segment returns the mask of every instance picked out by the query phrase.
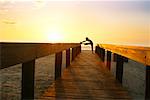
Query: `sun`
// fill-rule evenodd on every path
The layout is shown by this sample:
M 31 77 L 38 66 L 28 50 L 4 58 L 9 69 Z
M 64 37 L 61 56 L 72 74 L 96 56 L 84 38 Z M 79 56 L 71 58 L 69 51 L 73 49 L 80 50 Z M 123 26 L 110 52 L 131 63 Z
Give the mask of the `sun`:
M 63 37 L 63 35 L 59 32 L 51 32 L 49 33 L 48 34 L 48 39 L 50 42 L 54 43 L 58 42 L 57 43 L 62 41 Z

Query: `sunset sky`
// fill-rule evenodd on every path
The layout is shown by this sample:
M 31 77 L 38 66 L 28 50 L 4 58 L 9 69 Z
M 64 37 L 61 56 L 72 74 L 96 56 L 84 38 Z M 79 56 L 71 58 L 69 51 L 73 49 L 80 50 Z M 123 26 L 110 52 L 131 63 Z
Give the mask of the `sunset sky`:
M 28 42 L 79 42 L 85 39 L 86 36 L 93 40 L 95 44 L 100 43 L 126 44 L 129 45 L 139 45 L 150 46 L 150 1 L 138 0 L 95 0 L 97 1 L 91 0 L 50 0 L 0 0 L 0 42 L 7 41 L 11 42 L 15 41 Z

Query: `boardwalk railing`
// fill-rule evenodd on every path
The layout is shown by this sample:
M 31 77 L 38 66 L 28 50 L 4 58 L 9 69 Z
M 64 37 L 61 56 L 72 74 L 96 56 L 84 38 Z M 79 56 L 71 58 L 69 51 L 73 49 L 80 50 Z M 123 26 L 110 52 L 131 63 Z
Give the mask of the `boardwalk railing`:
M 106 65 L 110 71 L 111 63 L 111 53 L 114 53 L 114 59 L 116 62 L 116 79 L 120 81 L 122 84 L 123 68 L 123 64 L 124 62 L 128 62 L 128 58 L 136 61 L 141 63 L 145 65 L 146 72 L 145 79 L 146 83 L 145 81 L 145 98 L 146 100 L 150 100 L 150 47 L 131 46 L 114 45 L 108 44 L 100 44 L 96 46 L 96 50 L 95 51 L 101 58 L 103 62 L 105 59 L 105 52 L 107 52 L 107 61 Z
M 34 99 L 34 82 L 35 64 L 35 59 L 49 55 L 55 53 L 55 79 L 61 77 L 61 73 L 62 57 L 62 51 L 65 50 L 66 50 L 66 66 L 67 68 L 70 64 L 70 48 L 72 48 L 72 61 L 81 51 L 81 47 L 79 43 L 41 43 L 0 43 L 0 69 L 7 68 L 13 65 L 19 64 L 22 63 L 22 90 L 21 95 L 22 99 Z

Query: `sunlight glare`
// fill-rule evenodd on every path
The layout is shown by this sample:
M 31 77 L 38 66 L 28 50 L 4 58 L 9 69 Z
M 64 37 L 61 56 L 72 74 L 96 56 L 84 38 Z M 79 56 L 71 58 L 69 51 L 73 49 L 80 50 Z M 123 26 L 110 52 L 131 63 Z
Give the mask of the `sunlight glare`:
M 63 37 L 61 33 L 57 32 L 51 32 L 48 34 L 48 38 L 50 42 L 54 43 L 58 42 L 57 43 L 62 41 Z

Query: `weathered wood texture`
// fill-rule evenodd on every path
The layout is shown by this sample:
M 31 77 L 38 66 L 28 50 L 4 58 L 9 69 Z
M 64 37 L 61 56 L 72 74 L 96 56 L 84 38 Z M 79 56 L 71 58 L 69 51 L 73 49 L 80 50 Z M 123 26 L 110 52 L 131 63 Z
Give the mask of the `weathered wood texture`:
M 104 62 L 105 58 L 105 49 L 101 48 L 98 46 L 96 46 L 95 53 L 97 53 L 99 57 L 100 57 L 103 62 Z
M 66 50 L 66 67 L 70 66 L 70 48 Z
M 141 63 L 145 65 L 146 69 L 145 82 L 146 83 L 145 90 L 145 100 L 150 100 L 150 66 L 149 68 L 150 64 L 150 47 L 133 46 L 127 46 L 117 45 L 105 44 L 101 44 L 96 48 L 103 48 L 114 53 L 114 61 L 117 61 L 116 70 L 116 78 L 121 82 L 122 82 L 123 70 L 123 64 L 124 62 L 128 62 L 128 58 L 136 61 Z
M 103 61 L 100 61 L 98 56 L 94 54 L 93 54 L 89 51 L 82 51 L 82 53 L 76 57 L 72 63 L 71 62 L 71 66 L 66 69 L 65 70 L 61 78 L 57 80 L 51 85 L 49 87 L 45 92 L 39 99 L 42 100 L 78 100 L 76 99 L 83 100 L 124 100 L 128 100 L 132 99 L 128 96 L 128 93 L 121 85 L 111 74 L 104 66 L 102 62 Z
M 47 55 L 59 52 L 67 49 L 77 47 L 75 46 L 80 46 L 80 44 L 78 43 L 0 43 L 0 54 L 1 52 L 0 59 L 0 69 L 8 67 L 12 65 L 13 65 L 26 62 L 43 56 L 47 56 Z
M 109 51 L 107 51 L 107 61 L 106 65 L 109 70 L 111 69 L 111 52 Z
M 116 53 L 123 56 L 131 59 L 144 64 L 146 65 L 150 65 L 150 47 L 146 47 L 136 46 L 128 46 L 118 45 L 104 44 L 103 44 L 98 45 L 102 48 L 103 48 L 110 51 L 114 53 Z
M 55 54 L 55 80 L 61 77 L 61 73 L 62 65 L 62 51 Z
M 150 66 L 146 66 L 146 81 L 145 94 L 145 100 L 150 100 Z
M 22 100 L 30 99 L 34 99 L 34 78 L 35 74 L 34 76 L 35 70 L 35 60 L 33 60 L 22 64 L 22 93 L 21 91 L 22 95 L 20 96 L 22 96 Z
M 122 83 L 123 71 L 123 69 L 124 57 L 120 55 L 117 55 L 116 62 L 117 60 L 116 67 L 116 79 L 119 80 L 120 83 Z

